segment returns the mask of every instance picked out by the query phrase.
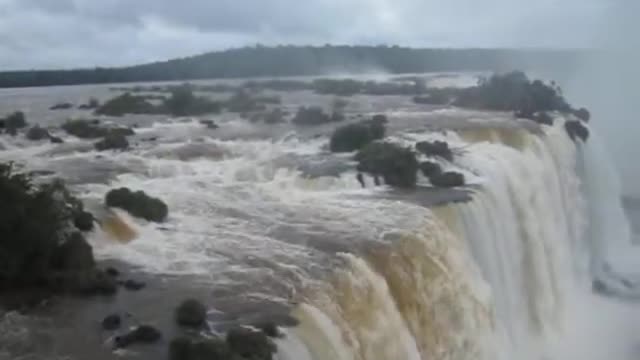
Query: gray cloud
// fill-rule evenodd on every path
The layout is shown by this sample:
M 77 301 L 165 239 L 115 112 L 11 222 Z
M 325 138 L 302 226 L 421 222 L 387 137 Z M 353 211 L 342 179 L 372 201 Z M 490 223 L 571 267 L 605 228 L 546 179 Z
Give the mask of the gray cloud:
M 268 0 L 99 0 L 0 0 L 0 65 L 3 69 L 16 68 L 124 65 L 258 43 L 269 44 L 320 44 L 329 43 L 396 44 L 413 46 L 492 47 L 517 46 L 552 47 L 589 45 L 591 38 L 591 31 L 608 0 L 521 0 L 448 0 Z

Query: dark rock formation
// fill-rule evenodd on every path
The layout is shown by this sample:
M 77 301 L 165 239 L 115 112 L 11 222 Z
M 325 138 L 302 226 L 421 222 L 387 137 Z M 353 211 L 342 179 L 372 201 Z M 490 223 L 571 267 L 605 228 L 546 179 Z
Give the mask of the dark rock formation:
M 122 283 L 122 285 L 126 290 L 133 291 L 138 291 L 146 287 L 146 283 L 142 281 L 132 280 L 134 279 L 128 279 Z
M 239 327 L 230 330 L 227 334 L 226 340 L 229 347 L 233 353 L 237 354 L 246 359 L 267 360 L 271 360 L 273 355 L 277 349 L 274 343 L 262 332 Z
M 84 211 L 80 211 L 74 215 L 73 221 L 76 228 L 81 231 L 85 232 L 93 230 L 94 226 L 94 222 L 95 218 L 91 213 Z
M 73 108 L 74 106 L 73 104 L 64 102 L 66 103 L 59 103 L 54 105 L 49 108 L 51 110 L 65 110 Z
M 589 129 L 580 121 L 571 120 L 565 122 L 565 129 L 568 135 L 574 143 L 578 139 L 582 140 L 585 143 L 589 136 Z
M 212 129 L 216 129 L 220 127 L 212 120 L 208 119 L 206 120 L 200 120 L 199 123 L 206 126 L 207 128 Z
M 347 125 L 337 128 L 333 133 L 330 140 L 330 148 L 332 152 L 348 152 L 358 150 L 372 142 L 383 138 L 385 133 L 385 124 L 387 121 L 383 115 L 377 115 L 371 120 Z
M 453 153 L 446 142 L 436 140 L 432 142 L 426 141 L 415 143 L 416 150 L 427 156 L 440 157 L 445 159 L 449 161 L 453 161 Z
M 461 90 L 455 102 L 456 106 L 501 111 L 518 111 L 525 118 L 529 118 L 532 114 L 542 111 L 554 111 L 569 112 L 571 108 L 563 97 L 561 91 L 554 83 L 546 84 L 539 80 L 530 81 L 523 72 L 512 72 L 504 74 L 496 74 L 488 78 L 482 79 L 477 86 Z
M 32 141 L 37 141 L 46 139 L 50 137 L 49 133 L 46 129 L 42 128 L 38 125 L 35 125 L 28 130 L 26 134 L 26 138 Z
M 415 154 L 411 149 L 402 147 L 388 142 L 374 142 L 361 149 L 356 155 L 355 159 L 359 162 L 358 167 L 358 171 L 366 172 L 371 174 L 375 177 L 382 176 L 386 184 L 396 187 L 409 188 L 416 186 L 418 164 Z
M 456 172 L 444 172 L 435 174 L 430 177 L 431 184 L 437 187 L 452 187 L 463 186 L 465 183 L 464 175 Z
M 436 175 L 438 175 L 442 173 L 442 169 L 440 165 L 438 163 L 427 161 L 425 161 L 420 163 L 419 167 L 425 177 L 430 177 Z
M 121 336 L 114 337 L 114 343 L 117 348 L 125 348 L 130 346 L 134 344 L 152 344 L 158 342 L 162 337 L 162 333 L 154 327 L 147 325 L 142 325 L 129 332 Z
M 86 104 L 82 104 L 78 106 L 78 109 L 85 110 L 90 110 L 98 108 L 100 105 L 98 100 L 94 98 L 90 98 L 89 102 Z
M 176 308 L 175 313 L 175 319 L 178 324 L 182 326 L 195 327 L 201 327 L 206 324 L 207 310 L 205 306 L 197 300 L 193 299 L 188 299 L 183 302 Z
M 574 108 L 573 113 L 573 114 L 581 120 L 585 122 L 589 122 L 591 117 L 591 115 L 589 111 L 585 108 L 581 108 L 576 110 Z
M 54 266 L 59 269 L 64 271 L 77 270 L 89 270 L 95 268 L 95 262 L 91 246 L 87 242 L 82 234 L 78 232 L 74 232 L 64 243 L 56 248 L 54 258 Z
M 262 322 L 264 323 L 254 324 L 254 327 L 260 329 L 263 333 L 269 337 L 274 338 L 278 338 L 282 336 L 282 335 L 279 330 L 277 324 L 273 322 Z
M 51 142 L 51 143 L 58 144 L 64 143 L 64 141 L 60 138 L 55 136 L 51 136 L 49 137 Z
M 120 276 L 120 272 L 115 268 L 111 267 L 109 267 L 105 269 L 105 273 L 109 276 L 116 278 Z
M 122 321 L 120 315 L 116 314 L 113 314 L 106 317 L 102 320 L 102 327 L 104 330 L 111 331 L 117 330 L 121 325 Z
M 114 150 L 125 150 L 129 148 L 129 143 L 125 135 L 117 133 L 108 133 L 103 139 L 99 141 L 94 144 L 95 149 L 99 151 Z
M 331 116 L 327 114 L 319 107 L 300 107 L 297 112 L 292 121 L 295 125 L 306 125 L 310 126 L 319 125 L 325 124 L 333 122 L 338 119 Z
M 251 360 L 263 360 L 260 358 L 242 358 L 234 354 L 225 340 L 217 339 L 204 339 L 194 340 L 184 337 L 180 337 L 172 340 L 169 346 L 169 360 L 240 360 L 244 359 Z
M 131 215 L 155 222 L 161 222 L 165 220 L 168 214 L 168 208 L 166 204 L 159 199 L 149 196 L 141 191 L 133 192 L 127 188 L 121 188 L 119 189 L 111 190 L 106 196 L 105 201 L 107 206 L 120 208 L 130 213 Z

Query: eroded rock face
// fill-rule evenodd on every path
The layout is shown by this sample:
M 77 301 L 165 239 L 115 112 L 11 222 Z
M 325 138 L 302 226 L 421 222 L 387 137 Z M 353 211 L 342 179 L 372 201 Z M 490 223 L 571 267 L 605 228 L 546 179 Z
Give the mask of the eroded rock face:
M 181 303 L 177 308 L 175 312 L 175 319 L 178 324 L 182 326 L 195 327 L 201 327 L 206 324 L 207 310 L 205 306 L 200 302 L 194 299 L 188 299 Z

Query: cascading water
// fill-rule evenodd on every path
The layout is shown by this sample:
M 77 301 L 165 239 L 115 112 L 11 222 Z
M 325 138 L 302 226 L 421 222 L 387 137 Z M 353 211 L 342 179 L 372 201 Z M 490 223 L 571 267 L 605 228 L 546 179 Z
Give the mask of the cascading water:
M 574 144 L 565 133 L 562 118 L 539 136 L 525 131 L 490 130 L 492 141 L 474 141 L 455 163 L 483 179 L 471 202 L 424 211 L 428 225 L 390 242 L 388 248 L 368 253 L 365 260 L 348 254 L 346 270 L 338 271 L 330 284 L 310 294 L 295 312 L 303 322 L 297 330 L 313 360 L 340 359 L 558 359 L 579 355 L 583 358 L 600 359 L 609 352 L 623 359 L 628 358 L 630 349 L 628 340 L 608 341 L 625 327 L 622 319 L 635 313 L 599 301 L 590 293 L 591 277 L 585 264 L 588 258 L 600 258 L 602 249 L 589 247 L 587 238 L 602 244 L 603 240 L 613 236 L 621 243 L 628 241 L 625 219 L 612 183 L 613 171 L 601 174 L 604 154 L 594 135 L 594 144 Z M 464 142 L 453 133 L 448 140 Z M 578 168 L 591 170 L 581 174 Z
M 539 127 L 494 113 L 474 112 L 451 108 L 424 113 L 391 112 L 390 140 L 408 144 L 427 139 L 444 139 L 456 149 L 454 162 L 436 159 L 443 167 L 465 173 L 471 201 L 451 203 L 468 195 L 463 191 L 430 190 L 427 178 L 419 177 L 417 191 L 403 193 L 369 185 L 363 190 L 355 177 L 351 157 L 324 152 L 325 136 L 295 134 L 276 140 L 258 136 L 249 123 L 221 123 L 220 132 L 230 128 L 233 136 L 201 137 L 202 127 L 198 122 L 174 122 L 138 129 L 139 135 L 161 139 L 152 145 L 142 140 L 132 151 L 97 155 L 89 144 L 74 138 L 55 150 L 48 144 L 27 146 L 11 139 L 1 157 L 27 162 L 32 168 L 49 167 L 69 178 L 98 216 L 104 194 L 111 188 L 125 186 L 161 197 L 171 208 L 169 220 L 160 227 L 136 220 L 119 211 L 108 213 L 107 223 L 90 238 L 98 259 L 124 261 L 149 273 L 193 281 L 215 294 L 211 314 L 230 313 L 253 320 L 253 308 L 268 309 L 296 317 L 298 324 L 282 330 L 286 336 L 276 340 L 279 360 L 522 360 L 601 359 L 630 360 L 640 318 L 632 306 L 594 295 L 591 289 L 594 276 L 616 295 L 636 296 L 631 259 L 637 253 L 629 241 L 629 228 L 619 202 L 619 189 L 600 140 L 594 131 L 586 143 L 570 141 L 560 117 L 554 126 Z M 0 359 L 4 341 L 31 337 L 14 330 L 10 337 L 0 338 Z M 12 316 L 5 321 L 12 329 L 31 319 Z M 443 205 L 423 200 L 445 192 Z M 455 130 L 437 132 L 428 126 Z M 77 169 L 89 166 L 89 175 Z M 92 178 L 109 179 L 108 185 Z

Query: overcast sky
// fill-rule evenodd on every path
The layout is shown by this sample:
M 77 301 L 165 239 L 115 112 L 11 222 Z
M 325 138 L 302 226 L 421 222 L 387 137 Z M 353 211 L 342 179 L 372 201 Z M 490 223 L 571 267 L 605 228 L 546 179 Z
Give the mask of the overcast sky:
M 256 44 L 395 44 L 411 46 L 482 47 L 581 47 L 590 45 L 596 27 L 610 0 L 0 0 L 0 69 L 125 65 L 197 54 L 203 52 Z

